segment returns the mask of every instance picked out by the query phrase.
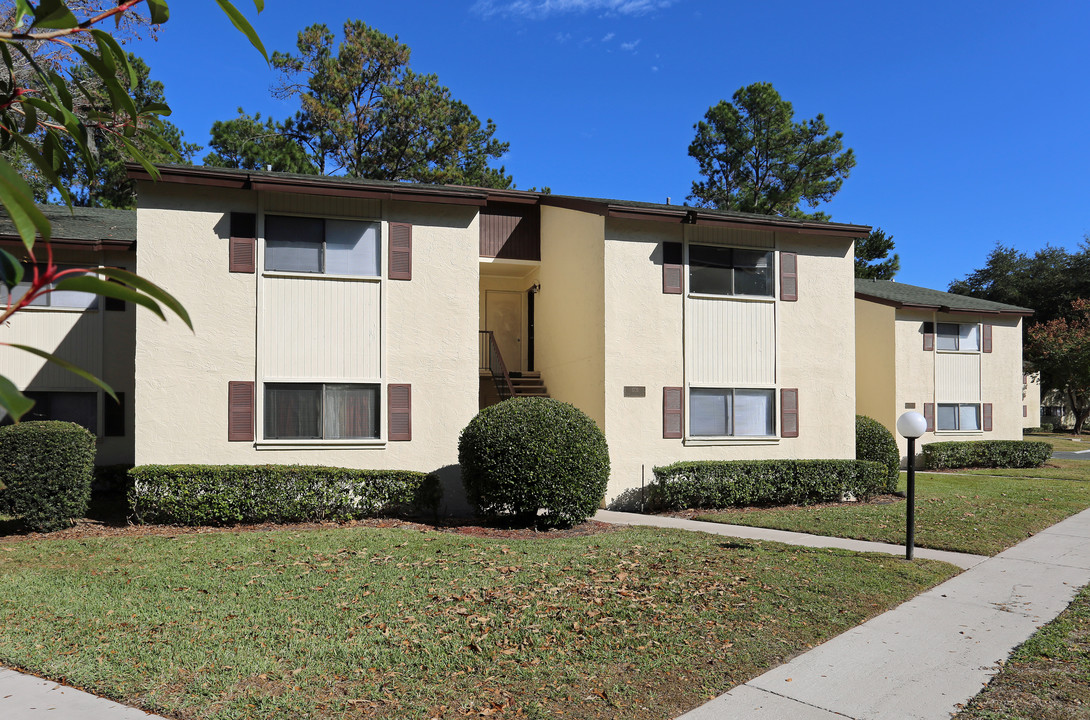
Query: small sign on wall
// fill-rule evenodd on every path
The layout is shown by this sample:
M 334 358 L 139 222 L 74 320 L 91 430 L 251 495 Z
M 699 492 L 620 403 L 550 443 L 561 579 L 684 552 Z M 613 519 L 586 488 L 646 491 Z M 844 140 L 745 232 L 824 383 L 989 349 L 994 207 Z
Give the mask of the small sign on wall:
M 624 386 L 624 397 L 640 397 L 638 398 L 646 397 L 646 386 Z
M 915 409 L 916 407 L 916 403 L 912 402 L 913 403 L 905 403 L 905 409 Z

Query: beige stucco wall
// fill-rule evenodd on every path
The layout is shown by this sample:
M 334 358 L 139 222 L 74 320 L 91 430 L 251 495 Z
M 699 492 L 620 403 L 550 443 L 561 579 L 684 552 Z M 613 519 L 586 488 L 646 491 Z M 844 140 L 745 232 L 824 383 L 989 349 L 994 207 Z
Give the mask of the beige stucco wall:
M 775 239 L 778 250 L 799 252 L 799 302 L 777 303 L 777 388 L 799 388 L 800 436 L 766 442 L 740 440 L 708 445 L 662 437 L 663 387 L 685 385 L 684 296 L 662 293 L 662 242 L 682 242 L 682 226 L 664 223 L 611 220 L 606 221 L 605 344 L 605 426 L 610 447 L 612 476 L 606 500 L 621 503 L 637 501 L 641 479 L 652 480 L 651 468 L 680 460 L 792 458 L 854 458 L 854 346 L 835 341 L 851 335 L 854 323 L 852 242 L 782 234 Z M 624 386 L 644 386 L 646 397 L 624 397 Z M 779 434 L 779 396 L 777 392 L 776 430 Z
M 535 299 L 535 365 L 553 398 L 571 403 L 585 412 L 608 432 L 605 415 L 604 396 L 605 378 L 604 281 L 606 272 L 603 236 L 604 219 L 597 215 L 550 207 L 541 207 L 541 264 L 538 276 L 541 287 Z
M 1025 411 L 1023 417 L 1023 428 L 1029 428 L 1039 427 L 1041 423 L 1041 394 L 1040 375 L 1036 373 L 1023 373 L 1022 401 L 1025 406 Z
M 1022 349 L 1021 318 L 990 315 L 948 314 L 924 310 L 898 309 L 896 313 L 896 337 L 897 395 L 895 407 L 896 416 L 911 409 L 923 414 L 924 404 L 949 401 L 936 395 L 936 364 L 941 351 L 923 351 L 922 323 L 990 323 L 993 327 L 993 352 L 979 354 L 979 401 L 993 404 L 993 431 L 962 432 L 942 431 L 925 433 L 917 442 L 917 447 L 930 442 L 968 440 L 1016 440 L 1022 438 Z M 894 432 L 903 457 L 907 454 L 907 441 Z M 965 388 L 966 398 L 974 393 L 974 388 Z
M 125 393 L 125 436 L 105 437 L 104 421 L 106 404 L 115 402 L 88 381 L 40 357 L 9 347 L 0 347 L 0 374 L 8 378 L 20 389 L 32 391 L 96 391 L 98 396 L 98 423 L 96 463 L 101 465 L 131 463 L 133 458 L 132 412 L 134 347 L 135 343 L 135 309 L 129 302 L 123 311 L 107 311 L 101 297 L 97 309 L 82 310 L 31 306 L 14 315 L 0 331 L 0 341 L 27 345 L 56 355 L 99 377 L 116 392 Z M 135 253 L 120 251 L 93 251 L 57 249 L 54 256 L 57 264 L 90 267 L 102 265 L 135 270 Z
M 160 281 L 184 303 L 194 321 L 194 334 L 175 320 L 165 324 L 144 314 L 138 319 L 136 463 L 295 463 L 431 471 L 457 464 L 457 434 L 477 411 L 478 250 L 476 208 L 391 202 L 382 204 L 384 268 L 386 263 L 386 221 L 413 223 L 413 276 L 411 281 L 383 281 L 384 384 L 411 383 L 413 440 L 360 448 L 325 446 L 286 449 L 260 443 L 260 383 L 257 352 L 257 274 L 228 273 L 227 260 L 228 212 L 254 212 L 258 207 L 257 193 L 141 184 L 138 230 L 142 274 Z M 232 380 L 258 380 L 259 443 L 227 442 L 227 385 Z M 317 206 L 313 201 L 289 208 L 280 197 L 276 207 L 300 213 Z M 386 393 L 383 386 L 381 424 L 386 432 Z M 365 210 L 373 218 L 374 203 Z
M 896 404 L 895 315 L 896 311 L 893 307 L 856 298 L 855 306 L 856 386 L 856 414 L 868 416 L 880 422 L 893 432 L 897 417 Z

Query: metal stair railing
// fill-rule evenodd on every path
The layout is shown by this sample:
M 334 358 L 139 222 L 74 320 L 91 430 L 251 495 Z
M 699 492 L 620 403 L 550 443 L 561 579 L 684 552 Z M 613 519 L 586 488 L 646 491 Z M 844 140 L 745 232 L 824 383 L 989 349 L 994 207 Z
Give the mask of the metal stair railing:
M 479 334 L 479 369 L 490 372 L 494 382 L 501 401 L 513 397 L 515 393 L 511 379 L 492 331 L 482 330 Z

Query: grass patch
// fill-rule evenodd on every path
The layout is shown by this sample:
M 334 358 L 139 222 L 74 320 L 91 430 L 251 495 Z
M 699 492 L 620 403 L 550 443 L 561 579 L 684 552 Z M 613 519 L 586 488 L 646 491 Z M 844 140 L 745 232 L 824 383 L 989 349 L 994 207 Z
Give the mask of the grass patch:
M 1047 465 L 1039 468 L 996 468 L 962 469 L 955 471 L 960 474 L 1001 476 L 1008 477 L 1039 478 L 1082 481 L 1090 482 L 1090 461 L 1056 458 L 1048 460 Z
M 1067 480 L 1034 480 L 1017 477 L 989 477 L 960 472 L 956 474 L 918 473 L 916 477 L 916 546 L 921 547 L 986 555 L 994 555 L 1069 516 L 1090 507 L 1090 483 Z M 898 544 L 905 543 L 905 502 L 900 500 L 886 504 L 851 504 L 763 509 L 723 510 L 698 516 L 694 519 Z M 1090 465 L 1085 465 L 1079 480 L 1090 480 Z M 1044 469 L 1025 470 L 1033 474 Z M 906 486 L 902 476 L 901 489 Z
M 1068 433 L 1053 433 L 1049 434 L 1041 433 L 1034 433 L 1023 436 L 1025 440 L 1048 442 L 1053 446 L 1054 451 L 1071 452 L 1090 449 L 1090 435 L 1082 435 L 1080 436 Z
M 1002 671 L 956 716 L 956 720 L 1070 720 L 1088 717 L 1087 709 L 1090 705 L 1090 588 L 1084 588 L 1069 607 L 1053 621 L 1042 628 L 1014 652 Z
M 460 718 L 467 714 L 504 717 L 657 718 L 673 717 L 957 573 L 949 564 L 739 541 L 698 533 L 636 528 L 579 538 L 499 541 L 432 531 L 348 529 L 262 532 L 0 543 L 0 661 L 179 718 Z

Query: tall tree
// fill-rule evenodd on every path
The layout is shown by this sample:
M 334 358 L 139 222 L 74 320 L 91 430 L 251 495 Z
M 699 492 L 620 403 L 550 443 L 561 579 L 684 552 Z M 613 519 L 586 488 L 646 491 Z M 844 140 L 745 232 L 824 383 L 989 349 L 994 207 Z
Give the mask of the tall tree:
M 899 255 L 888 256 L 894 247 L 892 234 L 888 236 L 881 228 L 874 228 L 867 237 L 857 240 L 855 246 L 855 277 L 865 279 L 892 280 L 900 268 Z
M 1063 317 L 1037 324 L 1029 329 L 1026 350 L 1036 368 L 1049 378 L 1052 389 L 1059 391 L 1070 406 L 1075 417 L 1074 433 L 1081 433 L 1086 419 L 1090 413 L 1090 301 L 1081 298 L 1071 302 L 1069 310 L 1070 320 Z
M 455 100 L 434 74 L 418 74 L 409 67 L 410 48 L 359 20 L 347 20 L 340 40 L 323 24 L 310 25 L 298 34 L 297 53 L 275 52 L 271 61 L 281 75 L 273 93 L 279 98 L 298 100 L 299 110 L 286 122 L 267 121 L 262 131 L 295 143 L 318 172 L 384 180 L 403 180 L 510 188 L 513 178 L 489 164 L 504 155 L 509 145 L 494 138 L 496 127 L 490 119 L 483 124 L 462 101 Z M 213 144 L 216 152 L 205 161 L 236 168 L 269 157 L 286 162 L 298 152 L 273 141 L 256 153 L 247 154 L 246 143 L 254 136 L 232 132 L 246 125 L 245 120 L 228 129 L 221 125 L 220 139 Z
M 225 121 L 217 121 L 212 125 L 209 146 L 212 152 L 204 157 L 204 165 L 252 170 L 267 170 L 304 174 L 317 174 L 319 170 L 304 148 L 290 136 L 289 130 L 284 124 L 268 118 L 263 121 L 260 113 L 251 116 L 238 108 L 239 117 Z
M 815 208 L 821 202 L 830 200 L 840 189 L 856 162 L 852 149 L 843 150 L 843 133 L 830 133 L 822 114 L 796 123 L 791 103 L 783 99 L 770 83 L 760 82 L 738 89 L 730 102 L 723 100 L 708 110 L 703 120 L 695 124 L 696 136 L 689 148 L 689 155 L 697 160 L 703 180 L 693 182 L 689 198 L 701 206 L 761 214 L 826 220 L 829 216 L 820 212 L 805 212 L 799 205 Z

